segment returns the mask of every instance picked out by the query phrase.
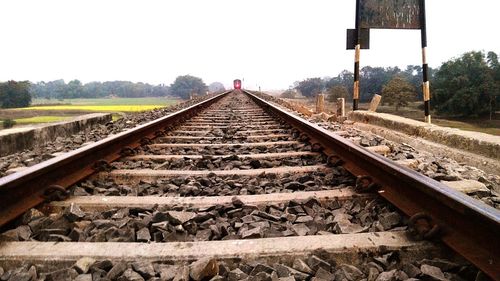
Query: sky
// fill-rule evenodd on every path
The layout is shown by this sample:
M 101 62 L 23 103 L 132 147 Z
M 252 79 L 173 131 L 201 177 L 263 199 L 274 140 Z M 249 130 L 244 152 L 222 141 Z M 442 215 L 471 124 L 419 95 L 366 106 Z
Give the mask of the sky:
M 211 0 L 157 0 L 141 1 L 119 0 L 1 0 L 0 5 L 0 81 L 13 80 L 48 81 L 63 79 L 67 82 L 76 78 L 82 82 L 120 80 L 158 84 L 171 84 L 177 76 L 189 74 L 202 78 L 206 84 L 218 81 L 230 88 L 234 78 L 243 79 L 245 88 L 268 90 L 286 89 L 296 81 L 311 77 L 333 77 L 343 70 L 353 70 L 354 51 L 346 49 L 346 29 L 354 27 L 355 0 Z M 500 52 L 499 20 L 500 0 L 427 0 L 428 62 L 431 67 L 438 67 L 441 63 L 468 51 L 479 50 Z M 361 66 L 401 66 L 421 64 L 420 32 L 415 30 L 371 30 L 370 50 L 361 50 Z

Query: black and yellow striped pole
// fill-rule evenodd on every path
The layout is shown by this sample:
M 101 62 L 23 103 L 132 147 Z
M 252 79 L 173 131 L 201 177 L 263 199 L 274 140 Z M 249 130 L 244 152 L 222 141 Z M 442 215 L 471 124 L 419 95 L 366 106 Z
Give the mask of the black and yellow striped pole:
M 360 58 L 360 52 L 361 48 L 360 39 L 360 0 L 356 0 L 356 7 L 355 30 L 355 37 L 354 35 L 355 43 L 355 53 L 354 74 L 353 97 L 353 110 L 358 110 L 359 96 L 360 87 L 359 86 Z
M 422 57 L 422 64 L 423 80 L 422 87 L 424 103 L 425 122 L 431 123 L 430 106 L 430 88 L 428 76 L 429 75 L 428 71 L 427 54 L 427 44 L 426 23 L 425 0 L 420 0 L 420 15 L 421 35 Z

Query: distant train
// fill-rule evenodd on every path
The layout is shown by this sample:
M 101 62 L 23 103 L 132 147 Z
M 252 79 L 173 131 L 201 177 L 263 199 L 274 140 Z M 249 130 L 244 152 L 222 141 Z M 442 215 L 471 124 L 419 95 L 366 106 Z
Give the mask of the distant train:
M 241 81 L 240 79 L 236 79 L 233 81 L 234 89 L 241 89 Z

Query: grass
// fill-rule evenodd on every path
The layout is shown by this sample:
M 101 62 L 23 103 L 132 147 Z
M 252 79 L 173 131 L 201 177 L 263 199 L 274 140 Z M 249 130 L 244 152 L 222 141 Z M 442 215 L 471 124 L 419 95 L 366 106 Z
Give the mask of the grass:
M 480 132 L 495 135 L 500 137 L 500 120 L 465 120 L 461 121 L 433 118 L 433 124 L 446 127 L 457 128 L 463 130 Z
M 0 119 L 5 118 L 15 119 L 17 125 L 21 125 L 56 122 L 66 120 L 75 116 L 93 112 L 112 113 L 113 121 L 122 117 L 124 113 L 130 113 L 146 111 L 168 106 L 180 102 L 176 99 L 161 97 L 148 97 L 146 98 L 113 98 L 91 99 L 71 99 L 57 100 L 37 99 L 33 100 L 33 106 L 24 108 L 0 110 Z

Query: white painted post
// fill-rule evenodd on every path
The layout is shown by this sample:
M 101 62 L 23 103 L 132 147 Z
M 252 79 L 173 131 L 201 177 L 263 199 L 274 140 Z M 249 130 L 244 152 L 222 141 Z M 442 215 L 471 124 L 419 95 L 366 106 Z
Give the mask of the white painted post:
M 336 108 L 336 112 L 338 117 L 345 117 L 345 99 L 343 98 L 337 98 Z
M 381 100 L 381 95 L 375 94 L 372 99 L 369 107 L 369 111 L 375 112 Z
M 316 113 L 320 113 L 324 112 L 325 108 L 324 101 L 324 94 L 318 94 L 316 100 Z

